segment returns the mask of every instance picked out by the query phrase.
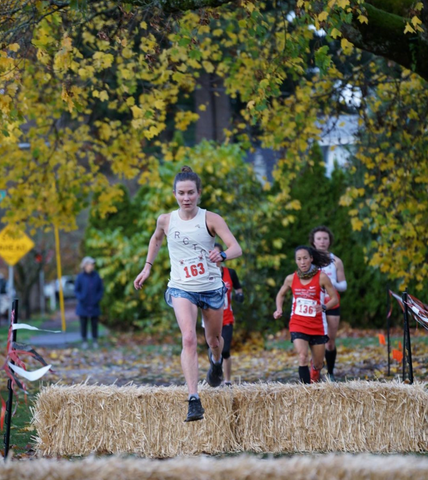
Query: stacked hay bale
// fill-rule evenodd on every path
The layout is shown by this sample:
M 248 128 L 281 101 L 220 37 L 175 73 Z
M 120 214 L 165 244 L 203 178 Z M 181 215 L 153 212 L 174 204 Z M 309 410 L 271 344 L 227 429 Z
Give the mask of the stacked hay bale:
M 298 456 L 293 458 L 264 460 L 251 457 L 212 459 L 204 457 L 192 458 L 184 458 L 162 461 L 113 457 L 101 459 L 88 458 L 81 461 L 49 460 L 45 459 L 28 461 L 0 463 L 0 480 L 108 480 L 115 479 L 152 480 L 222 480 L 226 479 L 241 480 L 258 480 L 262 479 L 277 480 L 306 480 L 310 479 L 323 480 L 424 480 L 428 477 L 428 459 L 404 456 L 334 455 L 330 454 L 323 456 Z
M 45 388 L 39 393 L 34 412 L 34 424 L 38 432 L 37 445 L 43 455 L 87 455 L 93 452 L 102 453 L 134 453 L 142 456 L 159 458 L 206 453 L 232 452 L 238 449 L 232 429 L 233 421 L 233 397 L 230 391 L 203 389 L 201 395 L 206 410 L 205 421 L 186 425 L 183 421 L 187 412 L 187 394 L 184 387 L 91 386 L 87 385 L 78 385 L 63 387 L 56 385 Z
M 321 383 L 313 385 L 291 384 L 261 384 L 256 386 L 245 385 L 235 390 L 234 408 L 240 414 L 235 429 L 237 441 L 243 451 L 266 452 L 386 452 L 423 452 L 428 450 L 428 394 L 422 384 L 410 385 L 398 383 L 389 383 L 353 381 L 346 383 Z
M 36 403 L 34 421 L 38 435 L 37 444 L 39 452 L 44 455 L 86 455 L 90 453 L 134 453 L 145 457 L 160 458 L 206 453 L 213 454 L 243 451 L 276 453 L 311 452 L 424 452 L 428 450 L 428 395 L 423 385 L 353 381 L 348 383 L 323 383 L 307 386 L 299 384 L 257 384 L 236 386 L 232 389 L 214 389 L 202 387 L 200 393 L 206 412 L 204 421 L 184 424 L 187 394 L 184 387 L 127 387 L 77 385 L 69 387 L 52 386 L 41 390 Z

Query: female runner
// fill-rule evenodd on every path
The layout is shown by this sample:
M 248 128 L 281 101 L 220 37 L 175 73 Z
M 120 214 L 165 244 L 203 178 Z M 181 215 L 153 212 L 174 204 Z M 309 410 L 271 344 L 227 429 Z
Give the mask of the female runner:
M 223 376 L 221 352 L 223 348 L 222 329 L 225 289 L 221 276 L 221 272 L 215 263 L 239 257 L 243 251 L 221 216 L 198 207 L 202 189 L 201 178 L 188 167 L 183 167 L 174 180 L 173 192 L 180 209 L 159 216 L 156 229 L 150 241 L 145 266 L 134 282 L 135 289 L 140 289 L 149 276 L 154 262 L 161 247 L 163 238 L 167 237 L 171 268 L 170 280 L 165 295 L 166 302 L 173 308 L 182 336 L 182 347 L 181 362 L 189 393 L 187 421 L 202 420 L 204 412 L 198 393 L 198 364 L 196 326 L 199 306 L 204 312 L 206 340 L 209 346 L 209 354 L 210 368 L 207 374 L 207 383 L 214 387 L 221 385 Z M 215 235 L 217 234 L 228 248 L 221 253 L 214 249 Z
M 328 275 L 336 291 L 341 292 L 346 291 L 347 287 L 343 263 L 340 258 L 329 252 L 331 246 L 334 238 L 330 229 L 324 226 L 320 226 L 313 229 L 310 233 L 309 240 L 312 246 L 318 250 L 328 253 L 332 261 L 328 266 L 321 270 Z M 338 293 L 339 300 L 334 307 L 326 312 L 328 327 L 328 332 L 329 340 L 326 345 L 325 357 L 328 371 L 327 376 L 331 381 L 335 381 L 334 370 L 337 353 L 335 342 L 340 320 L 340 297 Z
M 324 312 L 335 305 L 338 301 L 337 294 L 327 275 L 319 270 L 331 262 L 330 258 L 326 253 L 318 251 L 306 246 L 300 246 L 295 249 L 295 260 L 298 268 L 296 272 L 286 277 L 283 285 L 276 296 L 276 310 L 273 315 L 276 320 L 283 315 L 282 308 L 285 295 L 291 289 L 293 297 L 292 311 L 289 326 L 291 338 L 299 357 L 299 377 L 301 382 L 307 384 L 319 381 L 325 353 L 325 345 L 328 341 L 326 320 Z M 308 359 L 309 347 L 311 351 L 312 357 L 310 371 L 308 367 Z M 325 305 L 324 300 L 324 289 L 328 293 L 330 299 Z

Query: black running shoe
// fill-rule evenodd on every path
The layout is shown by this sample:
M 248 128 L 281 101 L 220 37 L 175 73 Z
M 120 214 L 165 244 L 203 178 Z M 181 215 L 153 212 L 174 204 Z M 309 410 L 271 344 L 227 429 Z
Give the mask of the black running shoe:
M 212 359 L 211 349 L 208 349 L 208 355 L 210 363 L 210 367 L 206 378 L 207 383 L 212 387 L 217 387 L 221 385 L 223 378 L 223 371 L 222 367 L 223 359 L 222 357 L 221 362 L 220 364 L 215 364 Z
M 188 412 L 187 417 L 184 422 L 190 422 L 194 421 L 201 420 L 204 418 L 203 413 L 204 415 L 204 410 L 201 404 L 201 400 L 200 399 L 193 396 L 192 395 L 188 401 Z

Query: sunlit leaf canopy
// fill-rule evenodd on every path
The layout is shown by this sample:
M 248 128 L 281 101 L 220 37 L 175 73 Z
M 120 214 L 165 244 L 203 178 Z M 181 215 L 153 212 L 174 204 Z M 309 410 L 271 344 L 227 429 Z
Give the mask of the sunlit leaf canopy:
M 280 152 L 275 177 L 278 188 L 270 198 L 273 213 L 281 216 L 290 202 L 290 184 L 308 159 L 308 147 L 321 135 L 322 119 L 341 111 L 340 90 L 350 84 L 363 95 L 359 107 L 361 133 L 354 165 L 354 183 L 342 202 L 351 206 L 355 230 L 368 229 L 377 239 L 366 250 L 370 261 L 394 278 L 423 280 L 427 275 L 427 205 L 426 137 L 427 19 L 428 13 L 422 2 L 351 1 L 235 2 L 200 0 L 108 2 L 9 0 L 1 4 L 0 109 L 0 188 L 9 192 L 2 205 L 6 210 L 5 221 L 45 229 L 54 224 L 65 230 L 76 229 L 76 217 L 96 192 L 99 212 L 104 215 L 114 210 L 114 201 L 122 192 L 113 177 L 119 180 L 137 178 L 143 184 L 159 181 L 158 162 L 182 163 L 191 155 L 191 145 L 178 139 L 189 134 L 205 105 L 193 109 L 192 98 L 202 72 L 218 76 L 236 107 L 225 142 L 239 142 L 243 150 L 259 144 Z

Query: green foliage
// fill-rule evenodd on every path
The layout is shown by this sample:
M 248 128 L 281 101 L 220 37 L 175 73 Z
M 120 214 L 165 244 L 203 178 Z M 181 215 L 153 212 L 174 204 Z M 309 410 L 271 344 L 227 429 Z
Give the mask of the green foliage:
M 128 236 L 133 234 L 136 230 L 136 226 L 138 207 L 132 203 L 129 193 L 125 186 L 121 185 L 118 185 L 120 198 L 114 202 L 114 212 L 108 213 L 103 217 L 101 216 L 97 206 L 99 200 L 100 194 L 95 194 L 92 203 L 93 208 L 91 211 L 89 222 L 89 228 L 100 229 L 111 231 L 120 228 L 123 233 Z

